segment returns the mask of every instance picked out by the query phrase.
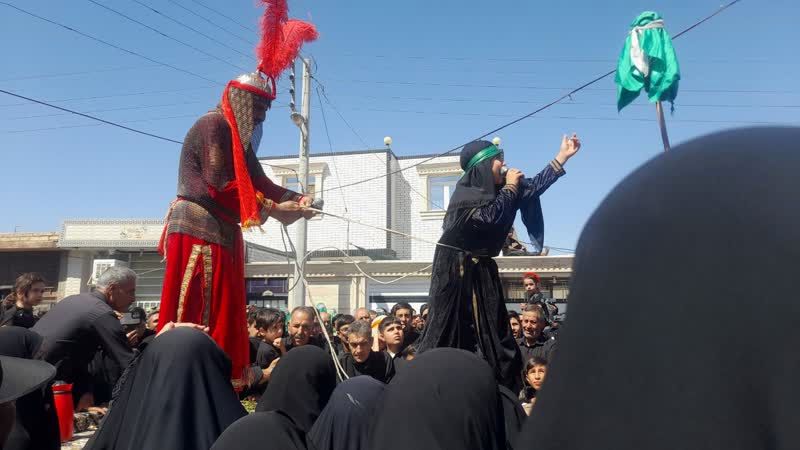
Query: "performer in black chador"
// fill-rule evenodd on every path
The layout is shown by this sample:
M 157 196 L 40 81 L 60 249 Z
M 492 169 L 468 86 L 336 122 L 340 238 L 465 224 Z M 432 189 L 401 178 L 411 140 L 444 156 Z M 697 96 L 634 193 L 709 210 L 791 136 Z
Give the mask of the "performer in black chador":
M 539 196 L 564 174 L 563 166 L 582 146 L 576 134 L 571 137 L 564 136 L 557 156 L 535 177 L 526 179 L 518 169 L 505 169 L 502 149 L 487 141 L 475 141 L 468 144 L 461 151 L 460 164 L 464 172 L 449 203 L 443 226 L 443 233 L 435 252 L 430 291 L 430 306 L 428 322 L 422 335 L 415 345 L 418 354 L 436 347 L 455 347 L 475 352 L 485 358 L 494 369 L 497 381 L 513 390 L 520 388 L 520 372 L 522 365 L 519 351 L 508 322 L 503 291 L 496 263 L 492 258 L 498 255 L 519 209 L 532 242 L 541 245 L 543 238 L 543 222 Z

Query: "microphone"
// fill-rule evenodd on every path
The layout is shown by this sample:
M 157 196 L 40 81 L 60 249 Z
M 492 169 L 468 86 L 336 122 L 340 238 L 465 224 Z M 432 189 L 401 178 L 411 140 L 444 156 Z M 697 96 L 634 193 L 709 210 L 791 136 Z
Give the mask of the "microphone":
M 500 174 L 504 178 L 508 171 L 509 170 L 507 166 L 503 165 L 505 166 L 501 166 L 500 173 Z
M 322 210 L 324 205 L 324 200 L 320 198 L 314 198 L 314 199 L 311 204 L 310 207 L 315 209 Z

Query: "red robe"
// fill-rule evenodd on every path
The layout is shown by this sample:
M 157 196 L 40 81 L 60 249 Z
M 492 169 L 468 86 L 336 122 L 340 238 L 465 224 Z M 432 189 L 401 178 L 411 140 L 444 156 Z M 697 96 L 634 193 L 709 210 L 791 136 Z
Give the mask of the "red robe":
M 178 198 L 170 208 L 159 249 L 166 258 L 166 268 L 163 285 L 159 319 L 159 329 L 169 322 L 190 322 L 209 326 L 212 339 L 225 351 L 232 363 L 232 379 L 238 387 L 244 380 L 244 373 L 249 364 L 249 358 L 244 271 L 244 245 L 240 226 L 239 197 L 234 171 L 230 128 L 220 111 L 212 111 L 199 119 L 187 134 L 182 150 L 179 171 Z M 301 195 L 277 185 L 267 178 L 255 154 L 248 148 L 246 155 L 247 165 L 254 188 L 267 199 L 277 203 L 288 200 L 300 201 Z M 260 206 L 261 224 L 268 218 L 269 206 Z

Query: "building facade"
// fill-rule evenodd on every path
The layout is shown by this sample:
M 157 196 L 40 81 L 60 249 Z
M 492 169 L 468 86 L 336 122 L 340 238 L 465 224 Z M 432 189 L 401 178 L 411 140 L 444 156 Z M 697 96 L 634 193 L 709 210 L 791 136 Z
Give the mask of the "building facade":
M 358 307 L 389 309 L 395 302 L 404 301 L 418 305 L 426 302 L 430 283 L 430 268 L 448 201 L 461 174 L 457 155 L 438 157 L 433 155 L 397 156 L 389 149 L 311 154 L 308 186 L 297 186 L 298 160 L 296 156 L 273 156 L 259 159 L 266 173 L 277 184 L 324 199 L 324 210 L 337 216 L 320 215 L 308 221 L 306 276 L 308 284 L 306 304 L 325 304 L 329 311 L 348 312 Z M 96 276 L 111 265 L 125 265 L 138 273 L 137 302 L 147 308 L 158 306 L 165 266 L 156 250 L 164 221 L 151 219 L 92 219 L 65 221 L 60 233 L 0 235 L 0 289 L 19 273 L 36 270 L 47 271 L 46 277 L 54 280 L 50 297 L 54 300 L 91 289 Z M 286 227 L 286 235 L 280 222 L 269 220 L 262 228 L 245 232 L 247 301 L 251 304 L 288 308 L 288 292 L 295 284 L 292 244 L 296 238 L 296 225 Z M 496 257 L 510 309 L 515 309 L 524 297 L 521 282 L 522 273 L 535 270 L 542 277 L 545 293 L 562 303 L 568 296 L 572 256 Z

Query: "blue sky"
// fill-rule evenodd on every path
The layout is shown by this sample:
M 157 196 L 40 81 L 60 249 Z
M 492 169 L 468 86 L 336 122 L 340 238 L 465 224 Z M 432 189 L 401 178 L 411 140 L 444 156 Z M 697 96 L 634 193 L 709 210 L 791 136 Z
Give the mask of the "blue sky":
M 384 135 L 392 135 L 396 154 L 437 153 L 451 148 L 530 111 L 614 67 L 630 22 L 643 10 L 656 10 L 664 16 L 669 31 L 675 33 L 718 8 L 721 0 L 661 1 L 519 1 L 483 2 L 442 0 L 397 2 L 290 0 L 291 16 L 314 20 L 322 37 L 304 51 L 317 61 L 317 76 L 324 84 L 330 100 L 371 148 L 381 148 Z M 1 88 L 179 140 L 197 117 L 218 102 L 223 83 L 253 65 L 252 50 L 260 10 L 254 0 L 199 0 L 235 19 L 233 23 L 192 0 L 95 0 L 196 47 L 206 54 L 188 48 L 114 14 L 87 0 L 30 2 L 6 0 L 12 4 L 165 63 L 193 72 L 196 76 L 154 64 L 41 21 L 0 4 Z M 116 129 L 0 94 L 0 165 L 2 172 L 0 232 L 57 230 L 65 218 L 161 218 L 175 191 L 180 146 Z M 682 69 L 681 91 L 668 127 L 673 144 L 717 130 L 757 123 L 797 124 L 800 119 L 800 94 L 795 81 L 800 63 L 789 55 L 800 41 L 800 5 L 793 0 L 743 1 L 675 42 Z M 641 99 L 618 115 L 611 77 L 565 102 L 501 132 L 508 163 L 532 175 L 554 156 L 562 133 L 579 132 L 585 147 L 566 167 L 568 174 L 545 194 L 546 244 L 573 249 L 585 221 L 610 189 L 631 171 L 662 150 L 653 107 Z M 276 107 L 269 116 L 259 156 L 296 153 L 298 136 L 285 107 Z M 334 151 L 361 149 L 365 145 L 323 101 Z M 312 152 L 330 151 L 316 97 L 312 114 Z M 147 5 L 215 39 L 200 36 L 143 6 Z M 285 93 L 277 101 L 286 104 Z

